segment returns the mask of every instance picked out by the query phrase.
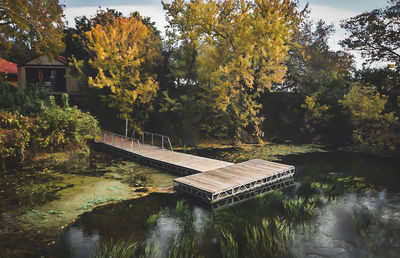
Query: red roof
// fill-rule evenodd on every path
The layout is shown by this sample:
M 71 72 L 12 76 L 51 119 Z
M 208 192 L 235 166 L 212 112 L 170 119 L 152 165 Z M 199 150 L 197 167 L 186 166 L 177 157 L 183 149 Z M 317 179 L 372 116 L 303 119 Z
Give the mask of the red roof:
M 65 64 L 67 64 L 67 61 L 65 57 L 63 56 L 58 56 L 56 59 L 64 63 Z
M 16 74 L 18 73 L 17 68 L 17 64 L 10 62 L 4 59 L 0 58 L 0 73 Z

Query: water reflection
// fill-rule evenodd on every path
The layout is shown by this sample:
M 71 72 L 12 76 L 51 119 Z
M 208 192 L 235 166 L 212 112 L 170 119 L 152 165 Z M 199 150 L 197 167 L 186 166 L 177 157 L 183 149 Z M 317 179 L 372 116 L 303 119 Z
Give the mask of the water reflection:
M 365 256 L 388 257 L 398 257 L 400 253 L 400 199 L 399 182 L 398 161 L 344 153 L 316 154 L 287 157 L 287 163 L 295 164 L 297 169 L 295 184 L 282 191 L 271 191 L 246 201 L 223 209 L 215 210 L 208 209 L 192 200 L 169 194 L 156 194 L 137 200 L 99 208 L 83 216 L 60 235 L 55 246 L 46 253 L 60 257 L 87 257 L 89 249 L 97 251 L 90 246 L 106 246 L 98 257 L 116 257 L 116 250 L 134 248 L 128 245 L 134 243 L 135 255 L 146 257 L 245 257 L 361 257 Z M 382 173 L 380 179 L 375 182 L 377 170 Z M 73 237 L 79 241 L 70 241 Z M 77 231 L 84 232 L 78 236 Z M 104 255 L 104 249 L 108 252 Z M 396 178 L 396 182 L 391 181 Z

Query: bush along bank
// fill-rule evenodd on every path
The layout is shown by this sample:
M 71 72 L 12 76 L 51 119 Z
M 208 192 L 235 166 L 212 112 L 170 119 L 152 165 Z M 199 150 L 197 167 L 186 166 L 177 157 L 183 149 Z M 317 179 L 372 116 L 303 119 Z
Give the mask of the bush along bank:
M 1 169 L 5 174 L 7 167 L 17 165 L 41 152 L 51 152 L 69 149 L 87 149 L 87 141 L 93 138 L 99 128 L 97 120 L 91 115 L 80 110 L 75 106 L 70 108 L 68 101 L 68 97 L 66 94 L 62 96 L 62 106 L 58 106 L 55 102 L 54 96 L 50 96 L 48 104 L 41 103 L 40 111 L 34 116 L 25 116 L 16 111 L 8 111 L 0 109 L 0 154 L 2 162 Z

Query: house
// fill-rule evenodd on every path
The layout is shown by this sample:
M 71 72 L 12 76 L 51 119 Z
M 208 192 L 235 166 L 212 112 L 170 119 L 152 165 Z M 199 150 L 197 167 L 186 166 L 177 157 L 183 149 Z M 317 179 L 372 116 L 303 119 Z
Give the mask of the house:
M 79 93 L 80 89 L 80 84 L 75 80 L 69 76 L 70 69 L 66 60 L 64 56 L 59 56 L 53 59 L 43 55 L 35 58 L 26 62 L 22 64 L 18 65 L 18 85 L 21 87 L 32 87 L 37 84 L 42 83 L 49 89 L 50 94 L 56 95 L 65 93 L 70 94 L 74 94 Z
M 9 83 L 13 85 L 17 85 L 17 80 L 18 76 L 17 75 L 18 73 L 17 64 L 10 62 L 4 59 L 0 58 L 0 75 L 5 78 Z

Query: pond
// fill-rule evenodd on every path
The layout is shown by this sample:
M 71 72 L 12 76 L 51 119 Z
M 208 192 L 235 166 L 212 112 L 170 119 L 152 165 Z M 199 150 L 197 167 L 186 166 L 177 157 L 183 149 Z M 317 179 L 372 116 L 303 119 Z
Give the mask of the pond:
M 213 210 L 199 202 L 184 196 L 172 194 L 153 194 L 137 200 L 131 200 L 96 208 L 91 212 L 86 213 L 57 236 L 54 243 L 46 252 L 38 255 L 61 257 L 119 257 L 133 255 L 151 257 L 319 257 L 398 257 L 400 253 L 400 160 L 393 158 L 382 158 L 365 155 L 336 151 L 338 152 L 312 153 L 282 157 L 282 162 L 296 166 L 295 183 L 288 188 L 269 192 L 248 201 L 218 210 Z

